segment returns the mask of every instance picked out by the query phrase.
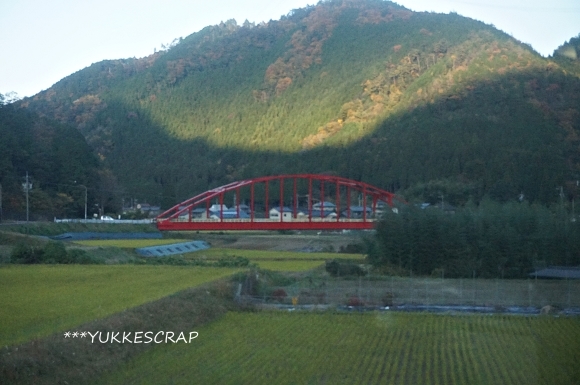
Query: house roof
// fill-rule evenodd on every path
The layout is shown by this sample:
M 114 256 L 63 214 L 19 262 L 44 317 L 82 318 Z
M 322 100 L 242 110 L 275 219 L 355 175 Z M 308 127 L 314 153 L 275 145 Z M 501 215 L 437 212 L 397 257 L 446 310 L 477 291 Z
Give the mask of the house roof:
M 282 207 L 284 213 L 292 213 L 293 211 L 293 209 L 285 206 Z M 271 209 L 268 211 L 271 213 L 275 212 L 278 213 L 280 212 L 280 207 L 275 207 Z
M 238 212 L 235 210 L 224 210 L 220 215 L 220 211 L 216 211 L 209 211 L 211 212 L 211 216 L 209 217 L 219 219 L 221 215 L 221 218 L 225 219 L 244 218 L 250 218 L 250 216 L 245 212 L 241 210 L 239 211 L 239 215 L 238 217 Z
M 364 211 L 364 207 L 362 206 L 350 206 L 350 211 L 353 212 L 362 212 Z M 366 211 L 368 212 L 372 212 L 372 208 L 370 207 L 366 207 Z M 343 212 L 346 212 L 347 210 L 348 209 L 344 209 Z
M 312 210 L 312 217 L 319 217 L 322 215 L 323 217 L 327 217 L 331 216 L 334 217 L 337 215 L 335 211 L 333 210 L 322 210 L 324 211 L 318 210 Z
M 321 206 L 328 207 L 335 207 L 336 205 L 330 202 L 324 201 L 325 202 L 320 202 L 313 204 L 313 208 L 320 208 Z

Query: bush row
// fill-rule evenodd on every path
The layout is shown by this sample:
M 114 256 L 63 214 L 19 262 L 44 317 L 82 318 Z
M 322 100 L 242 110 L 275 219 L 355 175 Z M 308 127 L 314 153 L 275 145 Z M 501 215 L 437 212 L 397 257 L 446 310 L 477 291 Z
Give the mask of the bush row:
M 238 256 L 227 258 L 222 258 L 216 261 L 196 259 L 190 260 L 191 259 L 186 259 L 180 256 L 168 256 L 170 257 L 156 258 L 146 258 L 137 260 L 136 263 L 140 264 L 155 265 L 191 266 L 223 267 L 246 267 L 250 265 L 250 260 L 246 258 Z
M 84 251 L 79 249 L 71 249 L 67 250 L 62 242 L 50 242 L 43 246 L 35 246 L 24 243 L 17 244 L 12 251 L 10 261 L 11 263 L 22 264 L 103 264 L 102 260 L 94 258 L 89 255 Z

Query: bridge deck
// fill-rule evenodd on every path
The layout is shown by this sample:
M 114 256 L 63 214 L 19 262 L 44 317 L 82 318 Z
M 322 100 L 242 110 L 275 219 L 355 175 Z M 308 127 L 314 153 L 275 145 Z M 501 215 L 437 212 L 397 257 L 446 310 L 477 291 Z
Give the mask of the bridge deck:
M 209 231 L 232 230 L 357 230 L 372 229 L 374 226 L 374 221 L 368 219 L 365 221 L 361 219 L 345 219 L 341 218 L 339 222 L 335 219 L 329 219 L 313 218 L 312 221 L 307 220 L 296 219 L 292 221 L 284 221 L 269 219 L 240 219 L 206 220 L 192 219 L 191 221 L 183 220 L 179 221 L 173 220 L 158 221 L 157 226 L 159 230 L 172 231 Z

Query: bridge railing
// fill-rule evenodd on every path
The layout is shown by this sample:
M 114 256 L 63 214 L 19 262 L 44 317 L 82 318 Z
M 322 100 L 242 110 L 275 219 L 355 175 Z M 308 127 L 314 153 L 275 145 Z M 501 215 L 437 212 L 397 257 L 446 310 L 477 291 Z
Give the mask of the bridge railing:
M 207 219 L 193 218 L 190 220 L 187 218 L 182 218 L 166 220 L 170 222 L 181 222 L 204 223 L 218 223 L 222 222 L 235 223 L 233 222 L 240 223 L 265 222 L 271 223 L 282 222 L 349 222 L 347 223 L 365 222 L 362 218 L 341 218 L 338 220 L 335 218 L 309 218 L 301 218 L 285 219 L 281 222 L 280 219 L 260 218 L 254 218 L 253 220 L 249 218 L 235 218 L 213 219 Z M 368 217 L 366 222 L 371 222 L 377 219 Z M 158 222 L 162 222 L 164 220 L 158 220 Z

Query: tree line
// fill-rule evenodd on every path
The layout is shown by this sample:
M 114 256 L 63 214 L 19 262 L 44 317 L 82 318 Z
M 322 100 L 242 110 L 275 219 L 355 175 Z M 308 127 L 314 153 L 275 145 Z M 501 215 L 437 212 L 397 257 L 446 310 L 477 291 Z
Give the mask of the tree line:
M 452 212 L 436 207 L 423 208 L 413 205 L 401 208 L 398 214 L 388 212 L 378 224 L 374 241 L 369 246 L 369 261 L 376 267 L 383 271 L 403 275 L 431 275 L 437 277 L 527 278 L 534 270 L 550 266 L 580 266 L 580 223 L 565 206 L 555 205 L 550 208 L 525 202 L 513 202 L 503 204 L 486 199 L 478 205 L 469 204 Z

